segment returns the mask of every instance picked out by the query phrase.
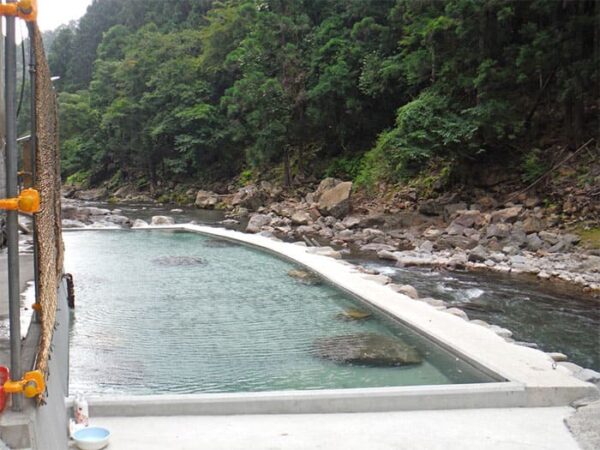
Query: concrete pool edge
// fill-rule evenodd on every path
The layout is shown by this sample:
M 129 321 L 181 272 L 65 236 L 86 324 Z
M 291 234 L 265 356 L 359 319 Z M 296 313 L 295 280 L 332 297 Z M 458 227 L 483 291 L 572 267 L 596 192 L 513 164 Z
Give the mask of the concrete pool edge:
M 543 352 L 509 343 L 490 330 L 397 293 L 366 275 L 359 272 L 350 264 L 314 253 L 305 247 L 260 236 L 212 227 L 185 224 L 181 225 L 143 227 L 135 230 L 182 230 L 236 241 L 273 253 L 306 267 L 320 275 L 332 284 L 404 323 L 480 368 L 508 382 L 479 384 L 302 391 L 289 391 L 230 394 L 204 394 L 98 397 L 89 399 L 93 415 L 243 414 L 367 412 L 403 410 L 508 407 L 558 406 L 567 405 L 580 398 L 597 394 L 595 385 L 578 380 L 565 368 L 558 366 Z
M 88 397 L 91 416 L 152 416 L 199 415 L 274 414 L 345 413 L 479 408 L 500 407 L 522 407 L 528 404 L 527 393 L 523 386 L 516 383 L 505 382 L 482 384 L 341 389 L 294 391 L 280 391 L 245 393 L 199 394 L 124 396 L 110 396 Z M 72 407 L 73 399 L 67 399 L 67 407 Z

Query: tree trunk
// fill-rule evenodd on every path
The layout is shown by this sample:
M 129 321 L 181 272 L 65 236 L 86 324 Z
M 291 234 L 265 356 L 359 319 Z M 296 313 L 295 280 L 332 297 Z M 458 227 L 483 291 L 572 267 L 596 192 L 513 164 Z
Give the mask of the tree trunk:
M 291 186 L 291 173 L 290 160 L 289 149 L 287 146 L 284 151 L 284 184 L 286 188 L 292 187 Z

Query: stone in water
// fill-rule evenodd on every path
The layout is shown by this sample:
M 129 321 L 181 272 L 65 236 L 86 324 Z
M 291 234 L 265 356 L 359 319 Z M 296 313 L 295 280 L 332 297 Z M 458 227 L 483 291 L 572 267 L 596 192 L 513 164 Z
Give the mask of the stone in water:
M 185 256 L 162 256 L 152 260 L 153 263 L 167 267 L 184 266 L 192 266 L 205 264 L 205 261 L 201 258 L 197 257 Z
M 355 334 L 315 339 L 313 347 L 316 356 L 341 364 L 351 364 L 378 367 L 391 367 L 420 364 L 422 359 L 417 350 L 398 338 L 392 338 L 372 333 Z

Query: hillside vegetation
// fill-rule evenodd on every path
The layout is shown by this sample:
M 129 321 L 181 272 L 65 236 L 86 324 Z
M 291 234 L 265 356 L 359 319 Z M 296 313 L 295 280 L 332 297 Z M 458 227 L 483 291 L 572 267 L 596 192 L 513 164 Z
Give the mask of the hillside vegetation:
M 238 177 L 242 182 L 260 177 L 288 184 L 326 175 L 351 179 L 368 189 L 380 181 L 397 183 L 435 173 L 437 183 L 469 182 L 475 166 L 496 165 L 532 181 L 546 170 L 559 152 L 571 151 L 598 134 L 600 4 L 594 1 L 404 0 L 234 0 L 219 2 L 204 0 L 95 0 L 79 23 L 55 31 L 49 57 L 53 75 L 61 77 L 57 84 L 60 102 L 63 175 L 71 181 L 95 185 L 107 181 L 113 186 L 135 182 L 139 188 L 155 186 L 166 180 L 202 185 Z

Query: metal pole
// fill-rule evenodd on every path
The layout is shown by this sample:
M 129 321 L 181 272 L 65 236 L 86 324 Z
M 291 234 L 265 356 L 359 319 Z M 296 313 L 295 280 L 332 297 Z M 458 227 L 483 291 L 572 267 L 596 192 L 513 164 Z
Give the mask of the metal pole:
M 28 22 L 28 26 L 30 46 L 30 59 L 29 63 L 30 83 L 30 108 L 31 130 L 30 134 L 31 156 L 32 187 L 35 187 L 36 177 L 37 134 L 36 113 L 36 63 L 34 35 L 35 31 L 33 23 Z M 39 254 L 36 229 L 36 214 L 32 214 L 32 232 L 34 245 L 33 248 L 34 270 L 34 282 L 36 303 L 40 305 L 39 291 L 40 293 L 39 282 Z M 39 322 L 40 318 L 36 310 L 33 317 L 35 322 Z
M 6 148 L 6 193 L 8 198 L 17 197 L 18 193 L 17 177 L 18 165 L 16 125 L 16 56 L 15 33 L 15 18 L 7 16 L 6 23 L 5 76 Z M 18 211 L 7 211 L 8 272 L 10 336 L 11 358 L 11 379 L 18 380 L 22 379 L 21 358 L 20 296 L 19 275 L 19 248 L 18 225 Z M 21 412 L 23 404 L 21 395 L 12 395 L 12 410 Z M 15 3 L 16 0 L 8 0 L 7 3 Z

